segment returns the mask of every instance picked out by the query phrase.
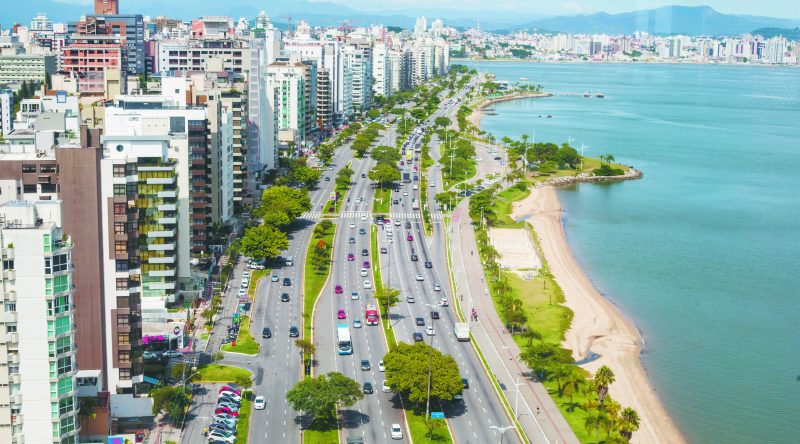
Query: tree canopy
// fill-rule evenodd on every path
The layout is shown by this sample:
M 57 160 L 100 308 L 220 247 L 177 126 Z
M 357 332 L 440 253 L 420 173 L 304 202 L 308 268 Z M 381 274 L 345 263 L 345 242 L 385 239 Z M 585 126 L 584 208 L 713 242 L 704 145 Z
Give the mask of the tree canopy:
M 262 195 L 261 204 L 255 212 L 256 217 L 264 218 L 268 224 L 267 220 L 271 220 L 283 223 L 270 223 L 271 225 L 282 227 L 292 222 L 304 212 L 310 210 L 311 204 L 308 192 L 304 190 L 300 190 L 285 186 L 274 186 L 264 190 Z M 271 213 L 284 213 L 286 217 L 280 217 Z
M 463 386 L 457 364 L 453 358 L 421 342 L 411 344 L 400 342 L 395 348 L 385 355 L 384 360 L 387 382 L 394 392 L 401 392 L 405 394 L 410 402 L 418 404 L 426 403 L 427 398 L 429 370 L 431 385 L 431 398 L 449 401 L 462 392 Z
M 288 240 L 286 234 L 274 227 L 269 225 L 262 225 L 246 229 L 244 235 L 241 240 L 241 249 L 242 253 L 251 258 L 275 258 L 279 256 L 281 251 L 288 247 Z
M 400 179 L 400 171 L 394 166 L 390 164 L 381 162 L 376 165 L 373 169 L 369 171 L 368 176 L 371 180 L 378 182 L 382 186 L 398 180 Z
M 291 389 L 286 394 L 286 399 L 294 410 L 311 413 L 314 417 L 331 418 L 335 416 L 337 404 L 348 408 L 364 397 L 359 383 L 337 372 L 331 372 L 312 378 L 302 379 Z
M 393 164 L 399 161 L 402 157 L 399 150 L 397 148 L 385 145 L 380 145 L 372 149 L 371 156 L 376 162 Z

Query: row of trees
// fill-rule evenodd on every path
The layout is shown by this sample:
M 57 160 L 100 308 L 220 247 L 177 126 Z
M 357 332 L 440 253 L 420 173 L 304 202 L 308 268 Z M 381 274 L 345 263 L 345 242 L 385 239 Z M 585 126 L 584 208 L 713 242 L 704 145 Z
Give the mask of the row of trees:
M 240 251 L 247 256 L 253 258 L 275 258 L 279 256 L 280 252 L 288 247 L 287 229 L 302 213 L 311 209 L 311 202 L 307 190 L 278 185 L 268 188 L 263 192 L 260 204 L 253 212 L 253 216 L 261 220 L 261 224 L 247 228 L 239 244 Z
M 379 135 L 379 131 L 385 129 L 383 125 L 373 122 L 368 125 L 365 129 L 356 136 L 352 143 L 352 148 L 355 152 L 357 157 L 361 158 L 371 146 L 378 137 Z
M 332 246 L 327 243 L 324 239 L 330 232 L 333 227 L 333 223 L 329 219 L 324 219 L 317 224 L 314 229 L 314 238 L 318 240 L 310 256 L 311 263 L 317 274 L 327 274 L 330 263 L 330 253 Z

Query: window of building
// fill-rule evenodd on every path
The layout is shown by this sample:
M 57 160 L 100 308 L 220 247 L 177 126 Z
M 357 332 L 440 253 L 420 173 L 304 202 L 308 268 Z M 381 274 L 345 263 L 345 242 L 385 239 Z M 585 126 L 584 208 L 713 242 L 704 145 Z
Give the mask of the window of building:
M 122 222 L 115 222 L 114 227 L 115 231 L 115 235 L 125 235 L 127 232 L 126 227 L 126 223 Z
M 132 369 L 128 368 L 123 368 L 119 369 L 119 379 L 122 380 L 130 380 L 132 377 Z
M 113 166 L 113 177 L 122 178 L 120 177 L 125 177 L 126 173 L 126 165 L 124 164 L 116 164 L 114 165 Z
M 25 173 L 36 173 L 37 169 L 36 165 L 34 164 L 23 164 L 22 167 L 22 172 Z
M 126 184 L 114 184 L 113 187 L 113 195 L 116 196 L 125 196 L 126 194 Z
M 37 193 L 38 189 L 36 184 L 24 184 L 23 187 L 23 192 L 26 193 Z
M 118 254 L 127 254 L 127 242 L 125 241 L 115 241 L 115 253 Z
M 64 292 L 69 290 L 70 282 L 70 275 L 58 275 L 60 276 L 55 276 L 53 280 L 54 284 L 54 292 L 57 293 Z
M 72 364 L 72 356 L 69 356 L 58 359 L 57 371 L 58 377 L 66 373 L 71 372 L 73 367 Z
M 12 259 L 8 260 L 3 260 L 3 269 L 8 270 L 13 270 L 14 268 L 14 260 Z
M 130 351 L 122 350 L 118 352 L 118 362 L 121 363 L 130 363 Z
M 127 314 L 118 314 L 117 317 L 117 325 L 120 326 L 129 326 L 129 322 L 130 316 Z
M 125 215 L 127 211 L 127 205 L 124 203 L 115 203 L 114 206 L 114 214 L 117 215 Z
M 185 118 L 181 116 L 174 117 L 170 117 L 170 132 L 173 133 L 181 134 L 185 133 Z
M 16 303 L 12 303 L 6 302 L 4 305 L 4 311 L 7 312 L 15 312 L 16 310 Z
M 75 397 L 68 397 L 60 400 L 59 403 L 59 415 L 62 415 L 73 412 L 75 409 Z
M 41 193 L 57 193 L 57 184 L 53 184 L 43 183 L 41 185 L 40 183 Z
M 128 196 L 135 196 L 138 192 L 138 184 L 135 182 L 130 182 L 126 184 L 126 192 Z
M 120 345 L 130 345 L 130 333 L 128 332 L 119 332 L 118 334 L 117 343 Z
M 127 290 L 128 288 L 128 279 L 126 278 L 117 278 L 116 281 L 116 289 L 119 290 Z
M 69 261 L 68 254 L 59 254 L 54 256 L 53 257 L 53 271 L 54 273 L 66 271 L 68 268 L 68 263 Z
M 58 165 L 56 164 L 41 164 L 40 167 L 40 173 L 58 173 Z

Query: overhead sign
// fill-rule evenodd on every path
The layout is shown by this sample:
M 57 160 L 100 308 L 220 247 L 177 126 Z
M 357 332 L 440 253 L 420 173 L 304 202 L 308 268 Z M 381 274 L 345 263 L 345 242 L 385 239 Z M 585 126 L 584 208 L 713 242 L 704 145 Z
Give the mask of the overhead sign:
M 445 419 L 445 417 L 444 412 L 431 412 L 430 415 L 431 419 Z

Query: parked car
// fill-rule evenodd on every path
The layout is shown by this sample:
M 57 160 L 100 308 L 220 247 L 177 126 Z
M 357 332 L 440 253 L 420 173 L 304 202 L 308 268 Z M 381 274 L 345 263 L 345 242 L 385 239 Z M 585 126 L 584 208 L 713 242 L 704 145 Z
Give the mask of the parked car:
M 237 395 L 241 396 L 241 391 L 231 386 L 228 385 L 221 387 L 218 392 L 218 394 L 222 394 L 224 392 L 231 392 Z
M 235 411 L 227 407 L 217 407 L 214 412 L 216 414 L 224 413 L 237 417 L 239 416 L 238 412 Z
M 236 437 L 231 434 L 224 434 L 218 431 L 211 431 L 206 435 L 210 442 L 222 442 L 228 444 L 232 444 L 236 442 Z
M 253 402 L 253 406 L 255 410 L 262 410 L 266 408 L 266 401 L 264 396 L 257 396 Z
M 143 353 L 143 359 L 146 360 L 157 360 L 161 359 L 161 355 L 157 352 L 145 351 Z
M 265 269 L 265 265 L 251 261 L 248 265 L 247 267 L 248 269 L 261 270 Z

